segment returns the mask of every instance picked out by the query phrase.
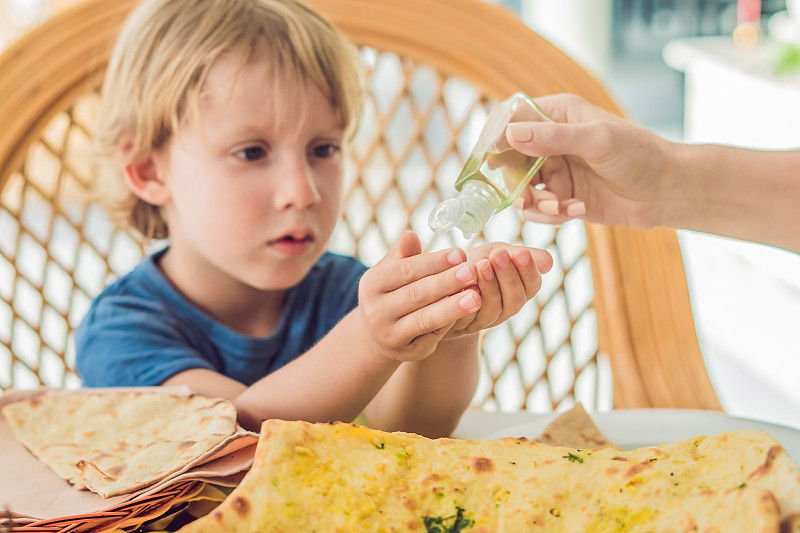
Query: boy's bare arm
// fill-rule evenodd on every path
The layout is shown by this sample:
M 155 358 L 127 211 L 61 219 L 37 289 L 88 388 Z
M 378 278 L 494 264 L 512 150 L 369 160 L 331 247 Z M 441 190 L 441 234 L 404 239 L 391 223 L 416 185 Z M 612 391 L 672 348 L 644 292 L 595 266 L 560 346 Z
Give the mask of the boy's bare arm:
M 205 369 L 192 369 L 181 372 L 166 380 L 162 385 L 186 385 L 195 393 L 215 397 L 227 398 L 236 404 L 240 426 L 252 431 L 259 431 L 262 421 L 272 418 L 318 422 L 337 420 L 354 420 L 401 363 L 368 352 L 364 340 L 359 340 L 354 328 L 349 325 L 354 322 L 352 313 L 347 316 L 323 339 L 309 351 L 278 370 L 262 378 L 249 387 L 219 373 Z
M 174 386 L 183 385 L 188 386 L 191 391 L 197 394 L 218 398 L 224 398 L 233 401 L 247 388 L 244 384 L 214 371 L 202 368 L 196 368 L 183 371 L 172 376 L 162 383 L 163 386 Z
M 389 359 L 377 353 L 368 334 L 363 330 L 357 308 L 343 318 L 330 332 L 308 351 L 278 370 L 262 378 L 237 396 L 234 402 L 239 413 L 240 424 L 256 431 L 265 419 L 274 418 L 317 422 L 354 420 L 400 365 L 400 361 Z
M 432 438 L 449 436 L 455 427 L 474 396 L 479 376 L 478 334 L 471 334 L 448 340 L 442 340 L 434 354 L 423 360 L 403 363 L 364 411 L 367 421 L 371 427 L 388 430 L 400 427 L 405 431 L 421 434 Z
M 402 363 L 373 353 L 359 353 L 364 344 L 355 342 L 347 316 L 337 329 L 308 352 L 285 367 L 262 379 L 250 388 L 221 374 L 205 369 L 190 369 L 169 378 L 163 385 L 187 385 L 194 393 L 230 399 L 237 405 L 240 425 L 257 432 L 263 420 L 268 418 L 299 419 L 312 421 L 353 420 L 363 411 L 372 426 L 393 430 L 401 429 L 434 437 L 447 435 L 452 429 L 473 396 L 478 374 L 477 351 L 477 335 L 463 336 L 450 341 L 442 341 L 435 357 L 412 363 L 403 363 L 403 372 L 395 372 Z
M 165 381 L 163 385 L 186 385 L 195 393 L 230 399 L 236 405 L 240 424 L 247 429 L 258 432 L 263 420 L 271 418 L 306 420 L 314 422 L 355 419 L 397 368 L 401 362 L 376 354 L 374 348 L 370 348 L 370 340 L 359 335 L 359 319 L 355 310 L 349 314 L 325 337 L 306 353 L 278 370 L 260 379 L 250 387 L 216 372 L 204 369 L 192 369 L 178 373 Z

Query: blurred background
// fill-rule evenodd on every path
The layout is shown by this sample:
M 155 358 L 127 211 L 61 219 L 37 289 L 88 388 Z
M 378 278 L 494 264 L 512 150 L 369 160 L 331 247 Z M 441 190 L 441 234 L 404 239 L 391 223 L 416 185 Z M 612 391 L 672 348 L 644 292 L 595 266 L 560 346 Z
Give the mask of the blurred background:
M 695 143 L 713 142 L 767 149 L 800 148 L 800 2 L 781 0 L 581 0 L 509 0 L 508 4 L 525 22 L 590 70 L 606 85 L 630 119 L 672 139 Z M 713 383 L 728 414 L 764 419 L 800 427 L 800 282 L 800 256 L 765 246 L 679 230 L 700 345 Z
M 673 140 L 696 143 L 715 142 L 764 149 L 800 148 L 800 0 L 742 0 L 490 0 L 503 5 L 593 73 L 607 87 L 629 118 Z M 712 380 L 727 413 L 800 427 L 800 256 L 783 250 L 686 231 L 679 231 L 700 345 Z M 81 0 L 0 0 L 0 50 L 49 16 Z

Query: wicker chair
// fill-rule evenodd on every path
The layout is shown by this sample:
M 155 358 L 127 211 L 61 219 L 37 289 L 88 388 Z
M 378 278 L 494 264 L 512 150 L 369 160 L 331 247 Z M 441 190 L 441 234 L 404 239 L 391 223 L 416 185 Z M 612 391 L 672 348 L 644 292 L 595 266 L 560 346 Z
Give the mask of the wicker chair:
M 95 171 L 90 158 L 90 141 L 98 89 L 113 40 L 135 0 L 86 0 L 56 16 L 12 45 L 0 58 L 0 309 L 0 388 L 75 387 L 81 383 L 73 364 L 72 332 L 93 297 L 113 278 L 130 269 L 148 250 L 140 238 L 114 226 L 94 196 Z M 572 91 L 609 110 L 621 112 L 601 85 L 576 63 L 500 7 L 478 0 L 309 0 L 357 45 L 369 76 L 371 99 L 352 153 L 343 217 L 331 243 L 332 249 L 357 255 L 369 265 L 379 259 L 405 228 L 417 230 L 429 250 L 461 243 L 453 236 L 435 236 L 426 228 L 426 217 L 432 206 L 454 193 L 452 183 L 490 108 L 510 93 L 521 90 L 533 96 Z M 675 232 L 667 230 L 643 231 L 570 222 L 558 228 L 522 222 L 515 209 L 506 209 L 489 224 L 482 238 L 524 243 L 549 249 L 557 261 L 540 294 L 510 321 L 487 332 L 483 340 L 485 368 L 474 404 L 488 409 L 549 411 L 581 400 L 590 410 L 646 406 L 720 409 L 703 364 L 692 319 L 684 270 Z

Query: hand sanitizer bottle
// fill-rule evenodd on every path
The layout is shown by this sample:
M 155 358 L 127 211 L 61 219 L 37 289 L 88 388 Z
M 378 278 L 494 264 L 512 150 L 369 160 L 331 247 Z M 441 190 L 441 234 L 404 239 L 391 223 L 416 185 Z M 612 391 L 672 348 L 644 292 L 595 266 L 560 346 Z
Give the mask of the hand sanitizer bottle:
M 506 127 L 511 122 L 552 121 L 531 98 L 519 91 L 502 102 L 489 115 L 476 143 L 455 183 L 455 189 L 461 192 L 457 197 L 446 200 L 435 207 L 429 216 L 428 225 L 436 233 L 445 233 L 455 227 L 462 231 L 465 238 L 469 238 L 474 234 L 481 231 L 492 215 L 509 206 L 527 185 L 545 161 L 546 157 L 527 156 L 511 148 L 505 137 Z

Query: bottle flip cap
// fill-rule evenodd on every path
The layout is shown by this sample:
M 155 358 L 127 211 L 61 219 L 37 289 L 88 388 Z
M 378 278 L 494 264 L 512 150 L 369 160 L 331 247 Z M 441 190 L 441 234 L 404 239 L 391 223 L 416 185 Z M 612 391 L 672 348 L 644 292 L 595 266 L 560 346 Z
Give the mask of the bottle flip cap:
M 432 231 L 439 234 L 447 233 L 451 228 L 457 228 L 461 230 L 465 238 L 469 238 L 483 229 L 486 223 L 499 206 L 499 199 L 490 186 L 477 182 L 468 182 L 463 187 L 458 197 L 445 200 L 436 206 L 429 215 L 428 224 Z
M 432 231 L 436 233 L 443 234 L 455 227 L 464 214 L 466 207 L 458 198 L 450 198 L 438 204 L 431 212 L 428 219 L 428 224 Z

